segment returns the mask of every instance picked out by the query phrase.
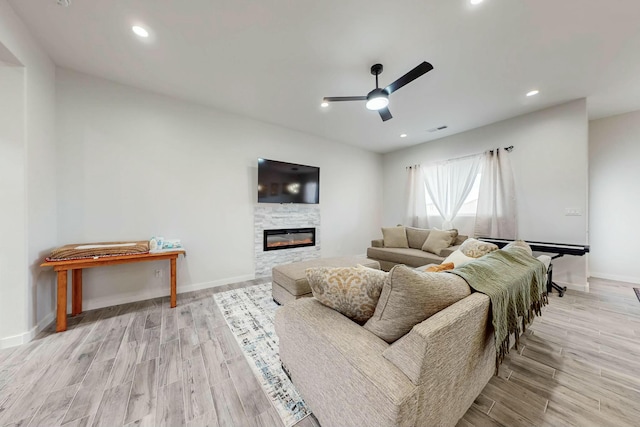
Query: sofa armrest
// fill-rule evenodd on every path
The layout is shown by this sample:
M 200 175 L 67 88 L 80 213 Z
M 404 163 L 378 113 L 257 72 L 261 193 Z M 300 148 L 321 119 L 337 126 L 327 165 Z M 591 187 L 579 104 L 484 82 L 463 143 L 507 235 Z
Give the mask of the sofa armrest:
M 377 239 L 371 241 L 371 246 L 374 247 L 384 247 L 384 239 Z
M 454 245 L 456 246 L 451 246 L 442 250 L 440 254 L 440 256 L 444 257 L 445 258 L 447 257 L 460 248 L 461 245 Z
M 488 296 L 480 293 L 474 293 L 439 312 L 416 326 L 407 334 L 383 352 L 383 356 L 405 373 L 410 380 L 422 390 L 419 412 L 426 414 L 422 425 L 454 426 L 480 393 L 495 372 L 496 353 L 490 317 L 490 301 Z
M 452 371 L 462 371 L 474 365 L 481 359 L 489 341 L 493 349 L 493 336 L 491 322 L 489 317 L 490 307 L 489 297 L 480 293 L 473 293 L 413 327 L 411 331 L 384 351 L 383 356 L 393 363 L 409 377 L 414 384 L 419 385 L 438 377 L 446 383 Z M 492 355 L 492 367 L 495 360 L 495 350 Z
M 384 358 L 382 354 L 389 344 L 336 311 L 321 304 L 314 298 L 303 298 L 287 304 L 277 310 L 275 318 L 275 329 L 279 339 L 281 361 L 290 373 L 293 383 L 323 425 L 355 426 L 372 425 L 393 427 L 415 425 L 417 394 L 417 388 L 395 365 Z

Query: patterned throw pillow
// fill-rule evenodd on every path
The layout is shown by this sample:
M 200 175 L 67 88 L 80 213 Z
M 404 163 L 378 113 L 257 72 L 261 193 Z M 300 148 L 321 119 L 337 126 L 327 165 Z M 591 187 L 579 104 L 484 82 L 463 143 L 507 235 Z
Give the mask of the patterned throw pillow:
M 469 238 L 464 241 L 460 247 L 461 252 L 468 257 L 477 258 L 481 257 L 491 252 L 498 250 L 498 246 L 492 243 L 484 242 L 473 238 Z
M 306 275 L 314 297 L 323 304 L 339 312 L 345 316 L 359 323 L 364 323 L 373 315 L 380 296 L 383 285 L 388 276 L 386 272 L 357 265 L 357 267 L 339 267 L 335 268 L 325 267 L 314 267 L 306 270 Z

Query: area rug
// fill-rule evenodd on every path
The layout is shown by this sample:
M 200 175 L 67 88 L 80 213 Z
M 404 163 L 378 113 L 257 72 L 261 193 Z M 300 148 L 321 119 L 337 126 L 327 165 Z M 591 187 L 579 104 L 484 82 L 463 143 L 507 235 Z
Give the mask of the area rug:
M 272 300 L 271 283 L 270 283 L 214 294 L 214 298 L 261 386 L 286 426 L 290 427 L 311 413 L 292 383 L 281 367 L 279 355 L 279 343 L 274 327 L 274 319 L 275 313 L 279 306 Z
M 637 298 L 638 298 L 638 299 L 640 303 L 640 288 L 633 288 Z

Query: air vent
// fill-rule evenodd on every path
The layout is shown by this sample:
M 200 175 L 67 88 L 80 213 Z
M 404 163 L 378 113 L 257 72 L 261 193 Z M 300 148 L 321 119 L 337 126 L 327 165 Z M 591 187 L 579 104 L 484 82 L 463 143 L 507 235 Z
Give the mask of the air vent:
M 443 130 L 448 128 L 448 126 L 444 125 L 439 127 L 433 128 L 428 130 L 428 132 L 432 132 L 431 133 Z

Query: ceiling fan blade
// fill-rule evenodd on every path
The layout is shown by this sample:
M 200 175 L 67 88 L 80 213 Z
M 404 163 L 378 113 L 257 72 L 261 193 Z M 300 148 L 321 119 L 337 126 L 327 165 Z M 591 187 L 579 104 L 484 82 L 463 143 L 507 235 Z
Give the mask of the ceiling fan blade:
M 433 69 L 433 66 L 429 63 L 425 61 L 386 87 L 385 90 L 389 95 L 406 85 L 410 83 L 414 80 L 425 74 Z
M 383 121 L 386 121 L 392 118 L 393 117 L 388 108 L 387 109 L 386 107 L 379 110 L 378 111 Z
M 348 101 L 365 101 L 367 100 L 367 96 L 350 96 L 348 97 L 327 97 L 323 98 L 324 103 L 325 102 L 329 102 Z

